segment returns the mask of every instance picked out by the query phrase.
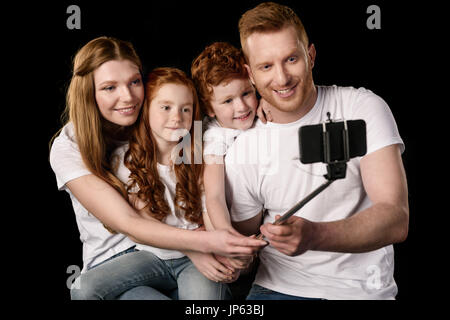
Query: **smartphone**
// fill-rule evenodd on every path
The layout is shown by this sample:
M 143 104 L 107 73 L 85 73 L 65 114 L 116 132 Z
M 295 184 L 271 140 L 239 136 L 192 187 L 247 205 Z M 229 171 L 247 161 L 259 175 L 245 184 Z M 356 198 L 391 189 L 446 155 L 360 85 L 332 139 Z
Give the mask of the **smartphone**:
M 323 124 L 309 125 L 300 127 L 298 132 L 299 134 L 300 160 L 303 164 L 307 164 L 319 162 L 328 163 L 325 158 L 324 139 L 324 131 Z M 366 124 L 364 120 L 347 120 L 348 150 L 349 154 L 349 158 L 352 158 L 365 155 L 367 151 L 366 134 Z M 345 140 L 344 121 L 335 121 L 324 124 L 329 136 L 329 148 L 330 162 L 342 161 L 346 161 L 345 147 L 344 142 Z

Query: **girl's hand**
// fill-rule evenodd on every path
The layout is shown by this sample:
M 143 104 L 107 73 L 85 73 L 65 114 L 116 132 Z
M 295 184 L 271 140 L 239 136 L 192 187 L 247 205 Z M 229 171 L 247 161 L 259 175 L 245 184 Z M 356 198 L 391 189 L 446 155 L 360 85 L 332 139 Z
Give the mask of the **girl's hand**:
M 191 260 L 197 269 L 207 278 L 213 281 L 218 282 L 223 282 L 228 283 L 236 280 L 239 275 L 231 268 L 227 267 L 216 259 L 212 254 L 191 251 L 185 253 Z
M 252 262 L 254 257 L 255 256 L 238 257 L 232 258 L 216 255 L 214 255 L 217 260 L 226 266 L 231 269 L 240 270 L 247 269 Z

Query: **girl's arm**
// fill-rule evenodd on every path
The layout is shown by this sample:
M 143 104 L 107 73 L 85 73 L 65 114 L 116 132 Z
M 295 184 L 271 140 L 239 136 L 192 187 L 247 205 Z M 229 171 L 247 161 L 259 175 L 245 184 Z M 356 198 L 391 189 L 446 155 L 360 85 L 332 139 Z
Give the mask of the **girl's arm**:
M 126 235 L 136 242 L 167 249 L 178 250 L 190 250 L 208 253 L 217 253 L 227 256 L 251 255 L 267 242 L 236 235 L 224 230 L 217 230 L 212 232 L 184 230 L 170 226 L 150 217 L 146 218 L 141 217 L 119 193 L 114 188 L 97 176 L 90 174 L 69 181 L 66 185 L 72 193 L 85 208 L 104 224 L 116 231 Z
M 204 215 L 205 225 L 208 230 L 221 229 L 234 230 L 232 227 L 229 213 L 227 207 L 225 197 L 225 177 L 223 160 L 223 156 L 217 156 L 209 155 L 205 157 L 204 182 L 206 201 L 206 207 L 207 211 Z M 209 220 L 212 225 L 207 225 Z

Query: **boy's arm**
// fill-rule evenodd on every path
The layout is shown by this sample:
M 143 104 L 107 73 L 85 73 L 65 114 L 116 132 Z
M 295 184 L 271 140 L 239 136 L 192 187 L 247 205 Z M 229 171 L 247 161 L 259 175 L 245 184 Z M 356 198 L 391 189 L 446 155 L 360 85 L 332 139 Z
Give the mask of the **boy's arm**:
M 205 219 L 205 225 L 208 231 L 211 227 L 214 229 L 232 229 L 230 218 L 225 199 L 225 178 L 223 158 L 218 156 L 208 156 L 208 160 L 217 160 L 213 162 L 209 161 L 205 166 L 204 173 L 204 182 L 206 202 L 206 206 L 207 212 L 203 215 L 208 215 Z M 212 223 L 208 227 L 208 219 Z

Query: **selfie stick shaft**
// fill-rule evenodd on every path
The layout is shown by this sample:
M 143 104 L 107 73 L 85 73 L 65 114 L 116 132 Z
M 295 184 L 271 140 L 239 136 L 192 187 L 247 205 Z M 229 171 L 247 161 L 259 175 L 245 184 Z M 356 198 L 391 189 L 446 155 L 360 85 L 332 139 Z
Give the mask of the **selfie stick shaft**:
M 322 191 L 328 187 L 334 180 L 327 180 L 326 182 L 321 185 L 302 200 L 295 205 L 285 213 L 278 219 L 272 224 L 276 225 L 280 225 L 286 220 L 293 215 L 305 205 Z M 259 239 L 263 239 L 263 234 L 259 233 L 256 238 Z
M 322 191 L 328 187 L 334 180 L 327 180 L 326 182 L 321 185 L 302 200 L 295 205 L 272 224 L 278 225 L 285 221 L 286 220 L 293 215 L 305 205 Z

